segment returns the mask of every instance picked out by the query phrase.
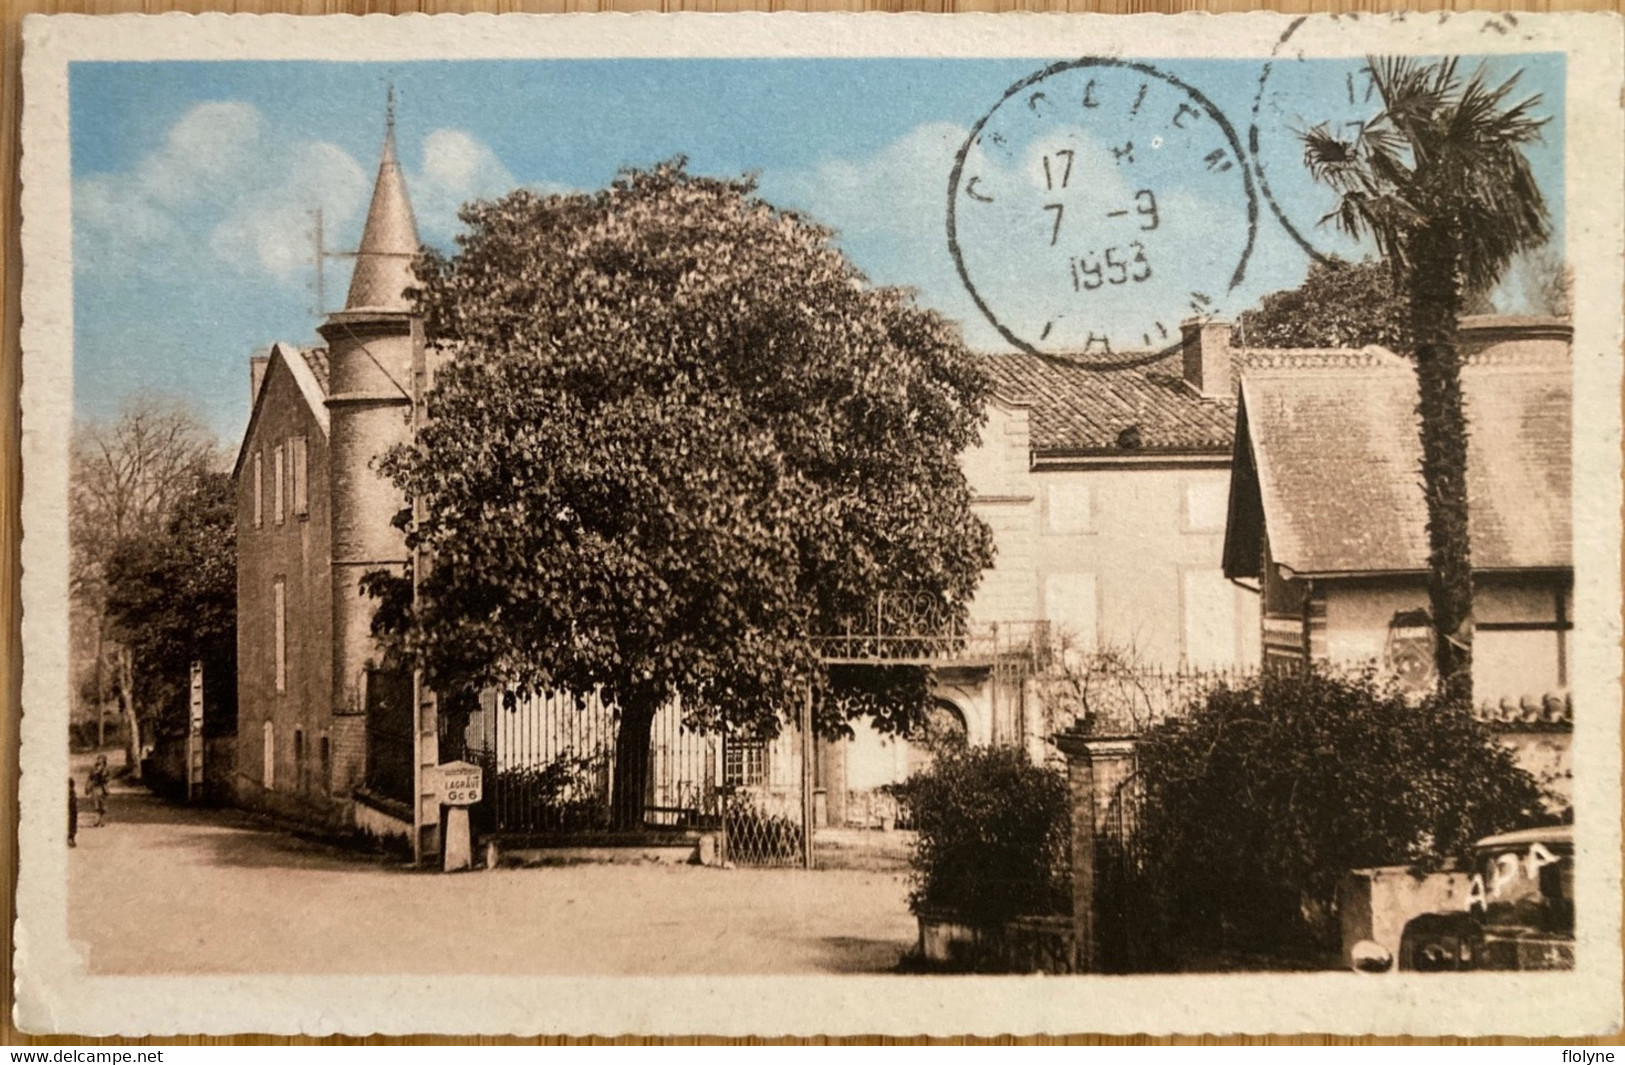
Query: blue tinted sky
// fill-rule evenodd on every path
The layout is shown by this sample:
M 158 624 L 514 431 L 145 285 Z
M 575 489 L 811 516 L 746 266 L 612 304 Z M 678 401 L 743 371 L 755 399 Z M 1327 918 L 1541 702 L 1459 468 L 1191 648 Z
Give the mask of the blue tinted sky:
M 648 164 L 682 152 L 695 172 L 719 174 L 759 173 L 764 197 L 803 210 L 836 229 L 846 252 L 877 282 L 914 286 L 922 302 L 961 322 L 970 343 L 990 349 L 1005 344 L 967 295 L 948 253 L 945 220 L 949 172 L 967 133 L 1014 84 L 1047 64 L 1048 60 L 659 60 L 373 63 L 248 62 L 74 64 L 70 84 L 74 194 L 76 410 L 85 417 L 108 417 L 133 392 L 144 389 L 187 396 L 228 444 L 247 422 L 247 355 L 274 340 L 314 343 L 317 323 L 310 210 L 322 207 L 332 249 L 354 247 L 375 170 L 388 83 L 399 92 L 397 137 L 422 238 L 449 249 L 457 204 L 524 184 L 540 188 L 600 188 L 624 165 Z M 1312 61 L 1276 66 L 1260 116 L 1257 159 L 1284 214 L 1318 248 L 1361 253 L 1314 223 L 1330 203 L 1304 176 L 1291 125 L 1353 117 L 1367 106 L 1344 98 L 1351 62 Z M 1149 61 L 1210 98 L 1246 145 L 1259 94 L 1260 61 Z M 1221 309 L 1232 312 L 1303 279 L 1309 256 L 1261 202 L 1259 229 L 1245 278 Z M 1498 73 L 1522 69 L 1525 88 L 1543 93 L 1543 113 L 1562 116 L 1563 58 L 1545 55 L 1496 60 Z M 1562 132 L 1555 120 L 1533 159 L 1560 228 Z M 324 307 L 341 302 L 349 270 L 341 259 L 328 266 Z M 1231 224 L 1216 204 L 1211 224 Z

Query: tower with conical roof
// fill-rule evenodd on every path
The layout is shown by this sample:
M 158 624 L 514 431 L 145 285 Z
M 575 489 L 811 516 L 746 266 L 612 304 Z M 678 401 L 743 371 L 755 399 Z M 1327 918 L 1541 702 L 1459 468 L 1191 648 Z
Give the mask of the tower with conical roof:
M 415 791 L 410 763 L 391 767 L 398 759 L 369 743 L 369 731 L 379 736 L 413 732 L 411 685 L 397 675 L 380 673 L 383 664 L 371 627 L 376 602 L 361 591 L 362 578 L 371 571 L 404 572 L 408 557 L 403 533 L 391 521 L 404 504 L 400 491 L 375 469 L 378 456 L 410 438 L 413 424 L 414 370 L 421 332 L 406 291 L 415 283 L 411 264 L 419 249 L 415 221 L 396 152 L 392 93 L 381 159 L 344 309 L 329 314 L 319 329 L 329 351 L 330 470 L 334 744 L 337 765 L 352 766 L 348 785 L 409 803 Z

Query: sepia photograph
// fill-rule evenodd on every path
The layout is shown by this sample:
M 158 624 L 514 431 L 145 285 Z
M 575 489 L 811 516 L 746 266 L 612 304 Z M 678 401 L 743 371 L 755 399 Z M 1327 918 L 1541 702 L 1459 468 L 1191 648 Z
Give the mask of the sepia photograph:
M 583 16 L 493 18 L 31 17 L 25 31 L 23 395 L 25 682 L 17 1023 L 28 1032 L 956 1032 L 1189 1031 L 1585 1034 L 1619 1027 L 1621 21 L 1481 13 L 1439 17 Z

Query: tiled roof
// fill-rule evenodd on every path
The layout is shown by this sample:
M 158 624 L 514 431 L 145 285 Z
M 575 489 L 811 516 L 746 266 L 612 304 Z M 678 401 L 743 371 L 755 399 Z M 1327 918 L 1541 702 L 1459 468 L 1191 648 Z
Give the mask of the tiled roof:
M 996 398 L 1031 404 L 1032 445 L 1037 452 L 1227 452 L 1231 445 L 1236 410 L 1234 399 L 1203 398 L 1183 380 L 1179 355 L 1131 369 L 1103 370 L 1022 353 L 984 355 Z M 1125 448 L 1119 444 L 1129 429 L 1136 429 L 1137 447 Z
M 1232 446 L 1236 405 L 1233 397 L 1205 397 L 1184 380 L 1181 354 L 1176 352 L 1157 361 L 1129 369 L 1100 370 L 1059 357 L 1051 359 L 1029 354 L 988 354 L 983 356 L 998 399 L 1031 404 L 1032 445 L 1039 453 L 1206 452 L 1228 453 Z M 1402 358 L 1378 346 L 1359 349 L 1234 349 L 1231 354 L 1232 379 L 1255 369 L 1301 369 L 1403 365 Z M 1138 440 L 1134 447 L 1123 447 L 1124 439 Z
M 271 346 L 266 369 L 267 379 L 278 363 L 285 365 L 300 395 L 323 434 L 328 434 L 330 427 L 329 414 L 325 400 L 329 392 L 329 363 L 327 350 L 321 347 L 304 349 L 283 341 Z M 248 425 L 245 430 L 233 469 L 233 477 L 239 474 L 257 425 L 268 389 L 262 385 L 254 397 Z
M 1273 560 L 1303 574 L 1410 572 L 1426 568 L 1426 509 L 1420 481 L 1420 445 L 1414 370 L 1405 362 L 1390 367 L 1248 372 L 1241 386 L 1245 429 Z M 1472 561 L 1476 569 L 1562 568 L 1571 565 L 1571 385 L 1567 361 L 1485 362 L 1470 359 L 1462 374 L 1469 438 L 1468 483 Z
M 323 396 L 330 394 L 329 379 L 329 362 L 327 349 L 319 347 L 313 348 L 297 349 L 311 372 Z

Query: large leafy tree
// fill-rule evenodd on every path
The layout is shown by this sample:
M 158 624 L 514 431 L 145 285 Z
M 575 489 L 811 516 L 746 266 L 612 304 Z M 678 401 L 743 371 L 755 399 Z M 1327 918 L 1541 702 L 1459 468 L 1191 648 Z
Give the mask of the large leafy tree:
M 442 691 L 497 684 L 508 690 L 600 691 L 620 709 L 613 810 L 618 828 L 638 824 L 647 779 L 651 722 L 660 707 L 678 699 L 687 720 L 698 727 L 770 734 L 810 684 L 831 695 L 814 637 L 863 616 L 881 590 L 934 595 L 958 619 L 992 553 L 990 532 L 974 514 L 956 455 L 976 440 L 987 382 L 953 327 L 900 290 L 874 287 L 833 247 L 832 232 L 756 197 L 753 182 L 691 176 L 679 158 L 649 170 L 627 170 L 601 192 L 543 197 L 524 190 L 465 209 L 457 254 L 419 263 L 427 338 L 450 356 L 429 395 L 426 427 L 382 464 L 416 506 L 410 541 L 429 558 L 399 646 Z M 923 704 L 926 685 L 893 670 L 873 679 L 876 688 Z M 872 707 L 874 700 L 819 698 L 820 725 L 831 729 L 848 707 Z
M 1311 264 L 1306 279 L 1298 288 L 1266 294 L 1258 308 L 1241 313 L 1233 337 L 1238 344 L 1254 347 L 1277 348 L 1306 347 L 1360 347 L 1376 344 L 1397 352 L 1410 351 L 1407 302 L 1388 265 L 1374 261 L 1351 262 L 1334 257 Z
M 109 554 L 105 569 L 107 613 L 112 632 L 137 664 L 127 681 L 132 704 L 141 708 L 140 721 L 149 730 L 181 727 L 185 722 L 191 663 L 203 663 L 209 730 L 235 726 L 236 616 L 235 494 L 229 474 L 201 469 L 170 488 L 175 495 L 170 515 L 159 525 L 142 527 L 120 539 Z
M 1367 68 L 1382 102 L 1379 111 L 1350 138 L 1324 124 L 1304 132 L 1305 160 L 1313 176 L 1339 194 L 1339 205 L 1327 218 L 1354 237 L 1371 237 L 1407 296 L 1413 357 L 1417 368 L 1422 450 L 1422 474 L 1428 515 L 1429 587 L 1441 688 L 1453 706 L 1471 703 L 1472 583 L 1467 491 L 1467 435 L 1455 334 L 1465 292 L 1488 292 L 1520 251 L 1540 246 L 1550 234 L 1545 203 L 1523 149 L 1538 138 L 1545 119 L 1535 115 L 1539 94 L 1512 101 L 1517 75 L 1493 85 L 1483 67 L 1463 77 L 1454 58 L 1425 62 L 1406 57 L 1371 58 Z

